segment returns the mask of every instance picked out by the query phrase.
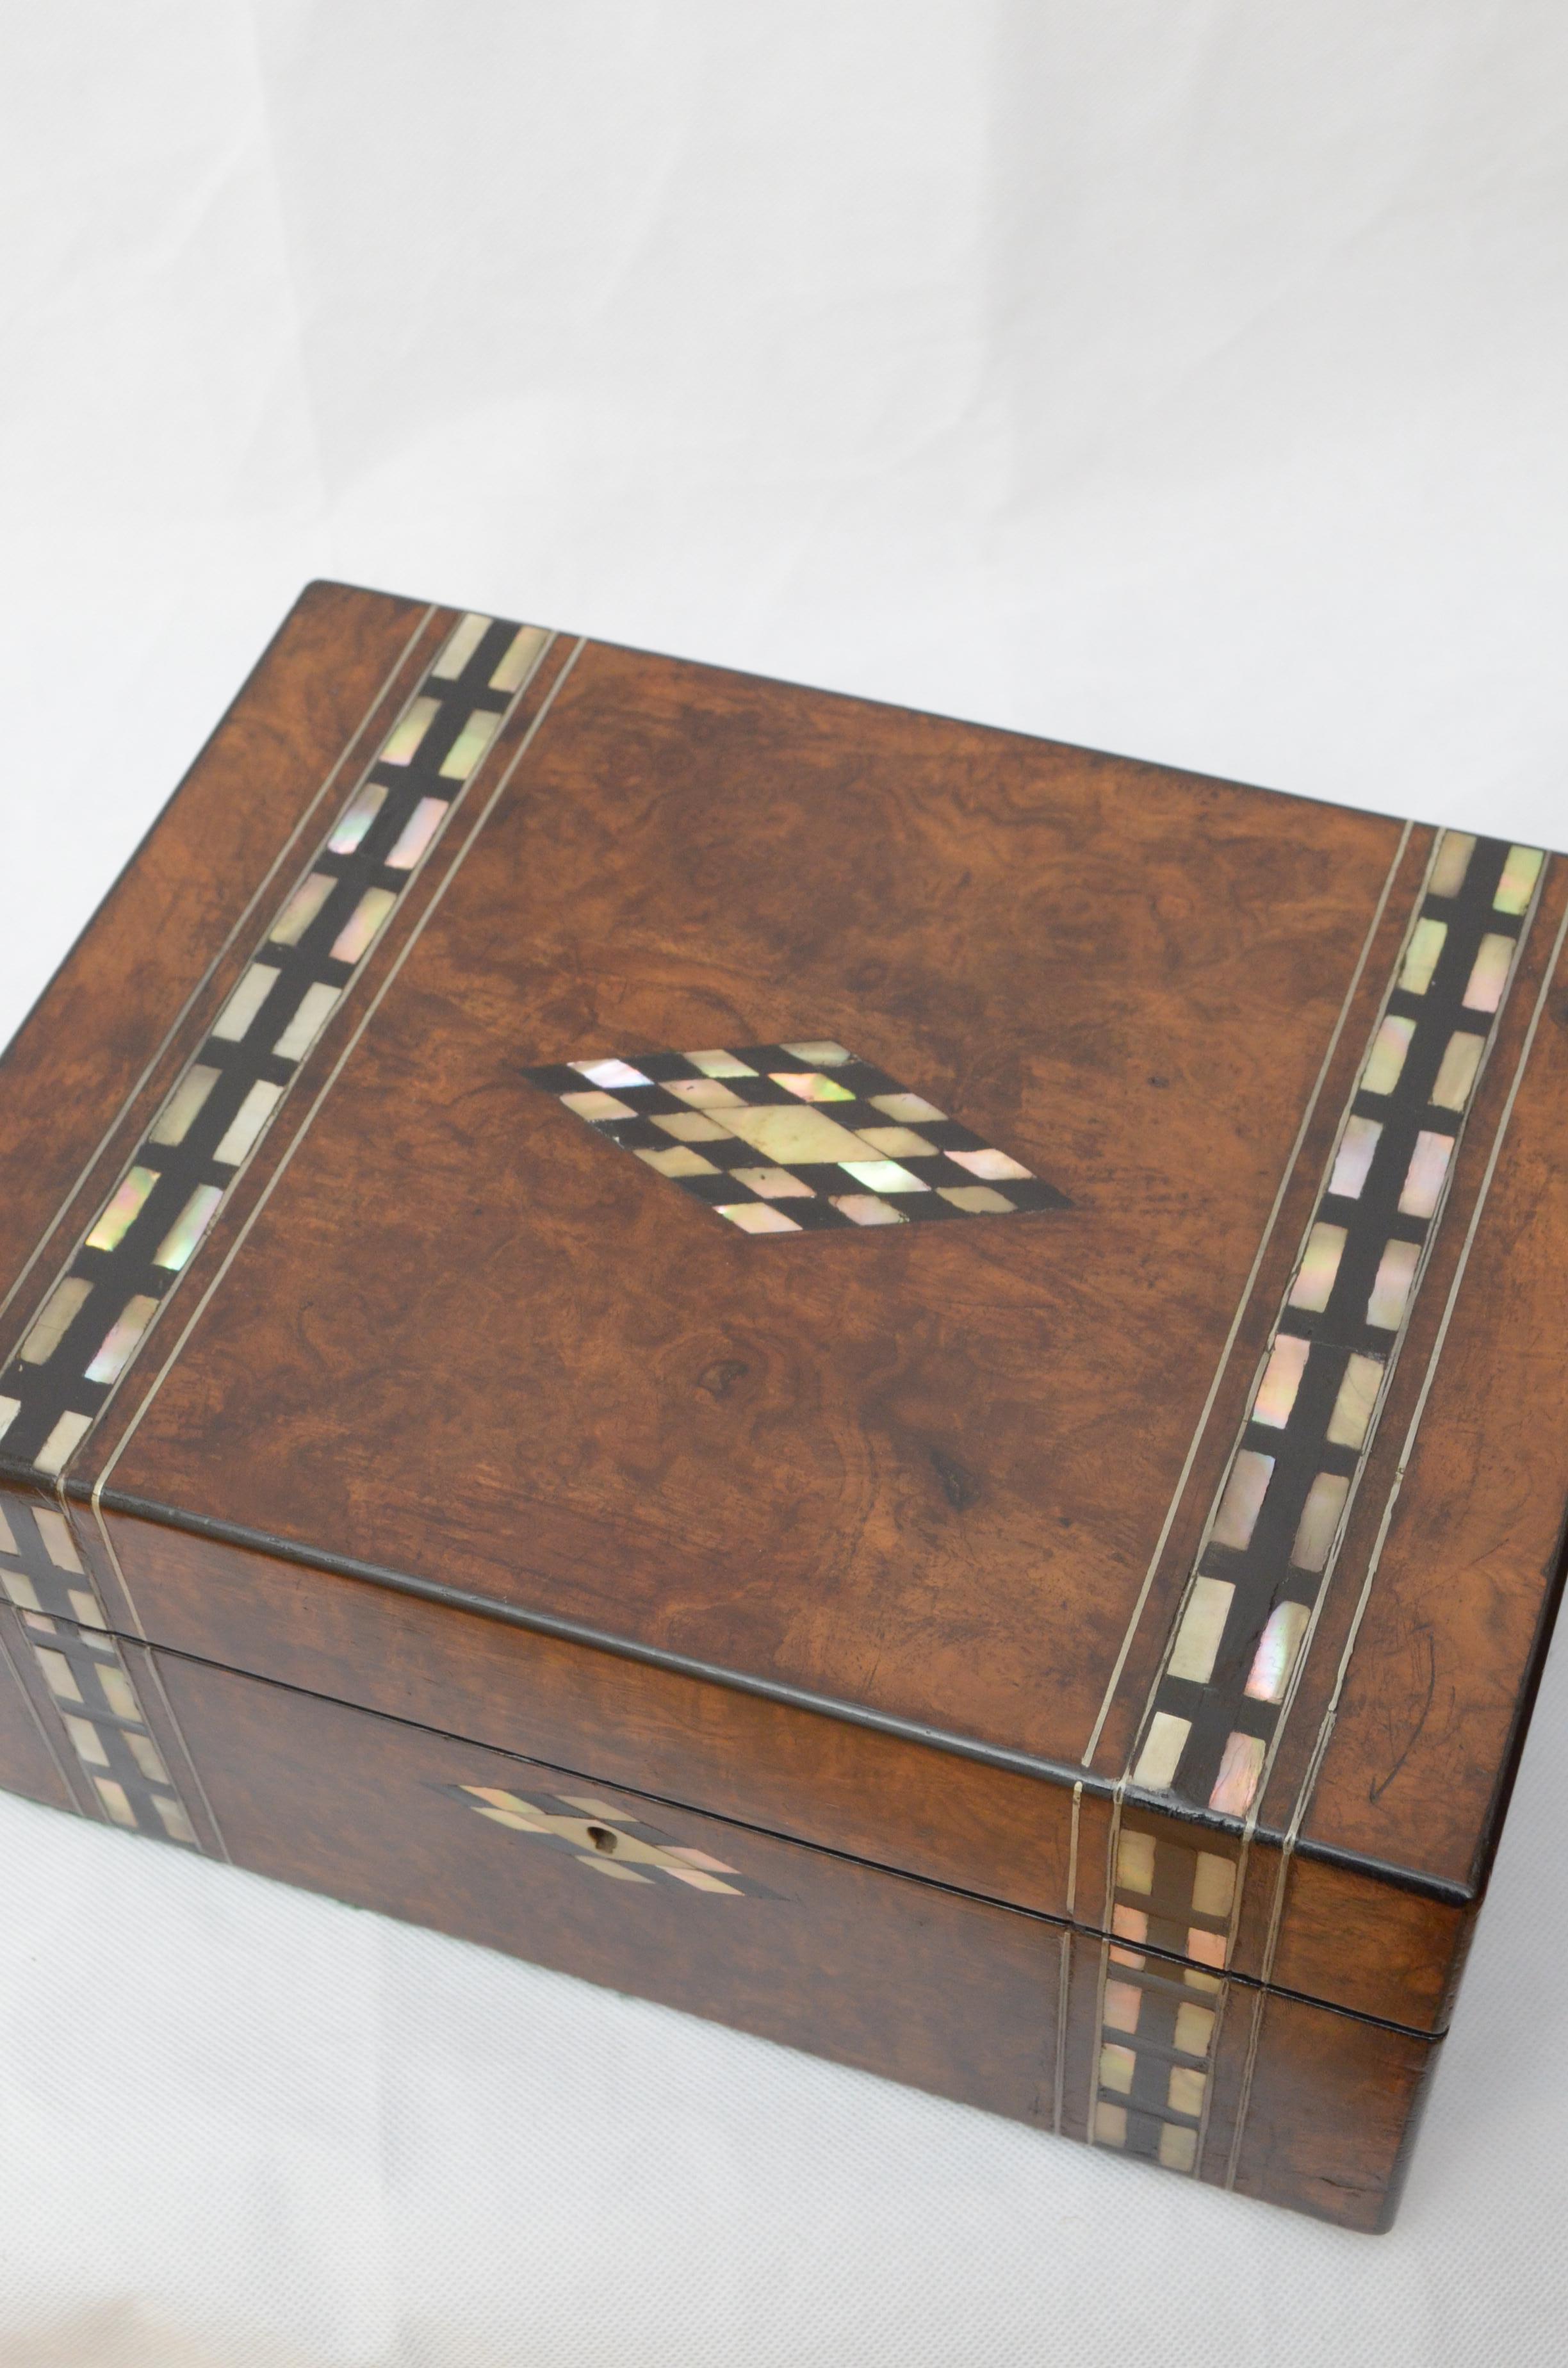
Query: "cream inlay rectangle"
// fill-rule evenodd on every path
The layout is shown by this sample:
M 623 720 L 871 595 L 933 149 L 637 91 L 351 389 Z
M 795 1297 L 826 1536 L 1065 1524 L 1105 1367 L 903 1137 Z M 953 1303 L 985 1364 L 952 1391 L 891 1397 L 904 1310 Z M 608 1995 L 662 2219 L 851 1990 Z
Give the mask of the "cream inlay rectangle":
M 521 689 L 548 643 L 550 636 L 547 631 L 539 627 L 523 626 L 518 628 L 506 652 L 490 678 L 490 689 L 512 696 Z
M 1485 1042 L 1480 1034 L 1458 1030 L 1449 1039 L 1431 1096 L 1436 1107 L 1461 1112 L 1466 1107 L 1477 1076 Z
M 1302 1569 L 1319 1573 L 1324 1567 L 1348 1493 L 1349 1479 L 1338 1474 L 1320 1473 L 1312 1483 L 1297 1529 L 1291 1554 L 1292 1564 Z
M 461 675 L 475 654 L 492 621 L 489 616 L 474 612 L 464 614 L 452 631 L 430 671 L 433 679 L 450 680 Z
M 1194 1579 L 1168 1665 L 1169 1676 L 1205 1685 L 1211 1676 L 1235 1591 L 1233 1583 L 1201 1574 Z
M 1211 1534 L 1215 1543 L 1240 1551 L 1249 1544 L 1275 1466 L 1275 1458 L 1252 1450 L 1242 1450 L 1235 1455 L 1216 1516 Z
M 157 1171 L 139 1165 L 131 1169 L 87 1235 L 86 1247 L 107 1251 L 115 1249 L 130 1229 L 158 1179 Z
M 723 1122 L 727 1130 L 762 1154 L 768 1165 L 833 1162 L 846 1166 L 855 1162 L 863 1149 L 856 1135 L 814 1105 L 752 1107 L 736 1102 L 726 1110 Z
M 278 1057 L 292 1062 L 303 1060 L 341 997 L 342 989 L 319 981 L 308 987 L 294 1015 L 278 1039 L 272 1050 Z
M 385 860 L 388 869 L 412 870 L 426 851 L 449 809 L 449 801 L 439 798 L 427 797 L 421 800 Z
M 146 1294 L 136 1294 L 130 1299 L 85 1369 L 85 1378 L 92 1383 L 111 1383 L 119 1378 L 154 1315 L 159 1302 Z
M 369 782 L 359 791 L 326 842 L 329 851 L 339 854 L 352 854 L 359 848 L 385 802 L 389 791 L 384 783 Z
M 203 1237 L 222 1199 L 222 1189 L 214 1186 L 198 1186 L 154 1253 L 153 1263 L 172 1272 L 181 1272 Z
M 319 872 L 311 874 L 295 891 L 270 931 L 270 942 L 286 947 L 297 946 L 325 906 L 338 882 L 335 874 Z M 212 1032 L 224 1036 L 244 1034 L 244 1027 L 230 1028 L 221 1022 Z
M 437 716 L 441 711 L 441 702 L 437 699 L 426 696 L 415 699 L 390 734 L 380 753 L 379 763 L 401 767 L 410 762 Z
M 1268 1427 L 1282 1428 L 1289 1422 L 1310 1352 L 1310 1343 L 1304 1338 L 1282 1333 L 1276 1337 L 1251 1411 L 1251 1420 Z
M 396 891 L 373 886 L 365 891 L 353 913 L 339 932 L 331 948 L 331 958 L 347 963 L 357 963 L 369 949 L 396 902 Z
M 1358 1450 L 1367 1435 L 1382 1378 L 1383 1367 L 1378 1360 L 1359 1353 L 1349 1356 L 1327 1427 L 1327 1439 L 1335 1444 Z
M 1148 1894 L 1153 1888 L 1154 1867 L 1154 1839 L 1152 1834 L 1124 1827 L 1119 1838 L 1117 1859 L 1117 1881 L 1120 1888 L 1142 1894 Z
M 462 780 L 475 769 L 486 752 L 501 721 L 498 712 L 487 708 L 472 711 L 440 765 L 440 775 L 446 779 Z
M 83 1567 L 74 1541 L 63 1515 L 52 1506 L 34 1505 L 33 1518 L 49 1560 L 54 1568 L 79 1576 L 83 1574 Z M 8 1550 L 17 1551 L 13 1543 Z
M 1416 1024 L 1409 1018 L 1390 1015 L 1381 1022 L 1362 1073 L 1360 1083 L 1362 1091 L 1386 1097 L 1396 1089 Z
M 1311 1312 L 1323 1312 L 1329 1304 L 1347 1235 L 1345 1226 L 1321 1222 L 1313 1224 L 1288 1300 L 1290 1305 Z
M 1245 1815 L 1253 1801 L 1261 1775 L 1266 1748 L 1261 1738 L 1240 1732 L 1232 1732 L 1226 1745 L 1216 1781 L 1208 1804 L 1213 1810 L 1238 1817 Z
M 1420 1245 L 1400 1240 L 1390 1241 L 1383 1250 L 1369 1299 L 1366 1320 L 1375 1327 L 1396 1331 L 1402 1324 L 1413 1292 L 1420 1256 Z
M 1332 1194 L 1349 1199 L 1359 1199 L 1382 1133 L 1381 1122 L 1353 1115 L 1346 1122 L 1327 1188 Z
M 1514 845 L 1509 850 L 1494 903 L 1494 909 L 1506 915 L 1522 916 L 1528 909 L 1544 862 L 1544 850 Z
M 260 1079 L 252 1086 L 211 1156 L 217 1165 L 237 1165 L 248 1156 L 285 1090 L 281 1085 Z
M 719 1204 L 719 1212 L 742 1231 L 752 1234 L 767 1234 L 799 1231 L 797 1224 L 781 1210 L 766 1202 Z
M 1429 987 L 1449 933 L 1449 924 L 1426 916 L 1415 921 L 1398 981 L 1401 991 L 1416 996 L 1425 995 Z
M 1133 1774 L 1134 1783 L 1156 1792 L 1168 1789 L 1174 1778 L 1190 1730 L 1190 1721 L 1164 1711 L 1156 1712 L 1151 1722 L 1143 1748 Z
M 41 1364 L 50 1360 L 91 1292 L 91 1281 L 79 1278 L 67 1278 L 59 1283 L 29 1328 L 19 1351 L 22 1360 L 28 1364 Z
M 199 1064 L 192 1066 L 178 1083 L 150 1132 L 149 1142 L 161 1147 L 176 1147 L 182 1144 L 204 1105 L 220 1074 L 215 1068 Z
M 1430 894 L 1450 898 L 1458 894 L 1463 886 L 1476 842 L 1473 835 L 1457 831 L 1445 831 L 1438 841 L 1429 882 Z
M 1466 1008 L 1492 1015 L 1499 1008 L 1513 960 L 1515 940 L 1507 936 L 1487 935 L 1478 951 L 1463 998 Z
M 1234 1861 L 1216 1852 L 1200 1850 L 1197 1855 L 1192 1898 L 1192 1908 L 1199 1914 L 1228 1918 L 1233 1903 L 1236 1873 Z
M 1442 1191 L 1454 1145 L 1454 1137 L 1424 1130 L 1418 1133 L 1398 1203 L 1401 1213 L 1426 1219 L 1434 1214 Z

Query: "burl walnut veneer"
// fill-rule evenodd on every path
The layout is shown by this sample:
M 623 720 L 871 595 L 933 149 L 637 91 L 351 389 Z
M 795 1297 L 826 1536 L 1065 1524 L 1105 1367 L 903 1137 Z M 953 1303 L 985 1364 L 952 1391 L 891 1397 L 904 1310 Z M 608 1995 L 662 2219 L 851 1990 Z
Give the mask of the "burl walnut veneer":
M 1486 1879 L 1558 1594 L 1568 1473 L 1567 866 L 1532 851 L 336 586 L 312 585 L 0 1064 L 0 1783 L 1359 2229 L 1386 2225 Z

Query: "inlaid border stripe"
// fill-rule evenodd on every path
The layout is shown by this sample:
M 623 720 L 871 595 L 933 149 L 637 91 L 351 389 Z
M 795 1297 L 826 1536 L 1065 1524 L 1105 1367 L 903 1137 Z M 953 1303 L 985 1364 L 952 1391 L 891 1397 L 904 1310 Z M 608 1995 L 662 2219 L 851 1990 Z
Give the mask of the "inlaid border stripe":
M 1089 1768 L 1107 1722 L 1235 1343 L 1311 1126 L 1415 827 L 1408 821 L 1403 826 L 1317 1074 L 1284 1167 L 1170 1500 L 1080 1763 Z M 1074 1800 L 1074 1853 L 1075 1858 L 1078 1801 Z M 1075 1903 L 1070 1895 L 1067 1912 L 1072 1916 Z
M 176 1289 L 182 1273 L 250 1164 L 338 1004 L 350 993 L 527 689 L 552 638 L 540 629 L 465 616 L 446 637 L 209 1028 L 176 1079 L 119 1179 L 34 1315 L 0 1378 L 0 1435 L 9 1454 L 57 1477 L 98 1422 Z
M 5 1622 L 0 1619 L 0 1664 L 10 1677 L 49 1759 L 58 1774 L 69 1802 L 80 1808 L 80 1788 L 67 1765 L 58 1737 L 49 1728 L 32 1695 L 17 1658 L 22 1641 L 18 1634 L 14 1644 Z
M 1251 1825 L 1301 1680 L 1458 1165 L 1458 1155 L 1546 874 L 1541 854 L 1450 832 L 1439 835 L 1316 1200 L 1146 1711 L 1128 1784 L 1133 1792 L 1207 1806 Z M 1515 852 L 1535 855 L 1528 901 L 1517 915 L 1502 905 Z M 1504 948 L 1503 964 L 1474 1003 L 1478 971 L 1491 947 Z M 1448 894 L 1432 884 L 1453 870 L 1456 842 L 1463 851 L 1463 876 Z M 1270 1632 L 1292 1605 L 1301 1612 L 1271 1652 Z M 1395 1250 L 1406 1253 L 1393 1291 L 1382 1280 Z M 1316 1268 L 1323 1235 L 1335 1236 Z M 1455 1043 L 1473 1049 L 1455 1064 Z
M 1256 1820 L 1335 1571 L 1341 1543 L 1445 1209 L 1465 1131 L 1548 872 L 1542 851 L 1449 831 L 1437 835 L 1235 1440 L 1112 1806 L 1089 2114 L 1089 2140 L 1145 2155 L 1189 2174 L 1200 2168 L 1208 2114 L 1208 2075 L 1171 2081 L 1167 2110 L 1158 2108 L 1163 2029 L 1147 2032 L 1136 1993 L 1144 1943 L 1178 1952 L 1220 1974 L 1231 1961 Z M 1239 1830 L 1182 1840 L 1137 1818 L 1139 1801 L 1204 1807 L 1238 1821 Z M 1193 2109 L 1192 2140 L 1171 2135 L 1170 2114 L 1180 2101 Z M 1447 1328 L 1446 1315 L 1426 1369 L 1429 1383 Z M 1247 2064 L 1254 2064 L 1261 2018 L 1254 2015 Z M 1209 2030 L 1209 2053 L 1217 2040 L 1225 1993 Z M 1283 1897 L 1283 1852 L 1272 1928 Z
M 102 1507 L 103 1492 L 115 1468 L 259 1219 L 336 1083 L 512 780 L 587 643 L 585 637 L 577 639 L 495 786 L 475 817 L 466 837 L 378 987 L 228 1250 L 91 1488 L 89 1498 L 101 1528 L 107 1531 Z
M 64 1745 L 79 1765 L 80 1782 L 68 1787 L 102 1821 L 199 1850 L 204 1842 L 182 1793 L 182 1780 L 193 1781 L 220 1856 L 229 1856 L 178 1731 L 182 1769 L 171 1770 L 166 1746 L 149 1719 L 130 1658 L 108 1625 L 95 1584 L 67 1518 L 57 1506 L 9 1494 L 0 1500 L 0 1588 L 13 1610 Z M 166 1710 L 161 1683 L 150 1661 L 142 1672 Z
M 437 609 L 433 603 L 426 607 L 310 803 L 227 935 L 179 1008 L 146 1065 L 124 1097 L 96 1147 L 58 1205 L 16 1278 L 0 1299 L 0 1319 L 4 1318 L 66 1213 L 97 1166 L 118 1131 L 216 973 L 250 923 L 282 866 L 316 814 L 380 704 L 384 700 Z
M 1568 936 L 1568 913 L 1566 909 L 1554 937 L 1466 1231 L 1368 1563 L 1368 1566 L 1341 1654 L 1333 1686 L 1282 1842 L 1259 1977 L 1265 1986 L 1270 1980 L 1280 1937 L 1290 1867 L 1332 1736 L 1358 1636 L 1436 1377 L 1440 1358 L 1535 1042 Z M 1224 2184 L 1234 2187 L 1251 2096 L 1262 2023 L 1259 2012 L 1251 2033 Z M 1550 856 L 1540 876 L 1543 887 Z

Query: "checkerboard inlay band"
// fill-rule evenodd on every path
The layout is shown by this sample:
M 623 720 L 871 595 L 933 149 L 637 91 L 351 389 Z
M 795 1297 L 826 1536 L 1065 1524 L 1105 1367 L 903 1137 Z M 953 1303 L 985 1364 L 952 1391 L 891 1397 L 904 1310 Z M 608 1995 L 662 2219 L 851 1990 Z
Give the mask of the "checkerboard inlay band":
M 1449 1190 L 1459 1145 L 1540 892 L 1542 851 L 1449 831 L 1438 836 L 1226 1470 L 1173 1627 L 1131 1761 L 1129 1800 L 1116 1825 L 1090 2136 L 1189 2174 L 1200 2167 L 1210 2064 L 1239 1901 L 1241 1854 L 1301 1675 Z M 1213 1823 L 1189 1843 L 1138 1808 L 1136 1795 L 1207 1815 Z
M 580 1867 L 623 1883 L 672 1885 L 709 1895 L 778 1899 L 779 1896 L 708 1852 L 679 1842 L 658 1827 L 594 1796 L 565 1796 L 543 1792 L 530 1798 L 507 1790 L 461 1784 L 435 1787 L 442 1793 L 514 1832 L 525 1834 L 571 1856 Z
M 742 1231 L 755 1235 L 783 1235 L 1063 1209 L 1071 1205 L 1062 1193 L 888 1075 L 833 1041 L 811 1041 L 585 1060 L 526 1070 L 528 1078 L 581 1119 Z
M 366 963 L 537 670 L 552 637 L 540 629 L 470 614 L 452 629 L 279 908 L 203 1040 L 187 1059 L 115 1187 L 0 1370 L 0 1439 L 6 1455 L 55 1477 L 87 1437 L 244 1171 L 337 1007 L 363 974 Z
M 14 1608 L 55 1712 L 106 1821 L 191 1848 L 201 1848 L 199 1839 L 151 1728 L 126 1656 L 108 1629 L 104 1610 L 64 1515 L 54 1507 L 9 1496 L 0 1507 L 0 1588 Z

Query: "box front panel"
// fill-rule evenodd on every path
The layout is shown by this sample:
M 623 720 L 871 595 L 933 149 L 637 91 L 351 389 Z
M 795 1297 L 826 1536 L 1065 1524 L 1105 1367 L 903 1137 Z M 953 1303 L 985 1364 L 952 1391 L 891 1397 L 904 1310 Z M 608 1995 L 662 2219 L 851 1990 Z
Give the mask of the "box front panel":
M 534 1761 L 122 1639 L 48 1611 L 1 1612 L 15 1696 L 0 1695 L 0 1782 L 127 1829 L 211 1855 L 1162 2167 L 1367 2231 L 1387 2226 L 1435 2043 L 1141 1949 Z M 35 1551 L 39 1583 L 19 1588 L 49 1602 L 49 1576 Z
M 1051 2121 L 1060 1930 L 1045 1921 L 595 1783 L 586 1779 L 166 1655 L 156 1656 L 163 1684 L 203 1777 L 227 1850 L 236 1863 L 1028 2122 Z

